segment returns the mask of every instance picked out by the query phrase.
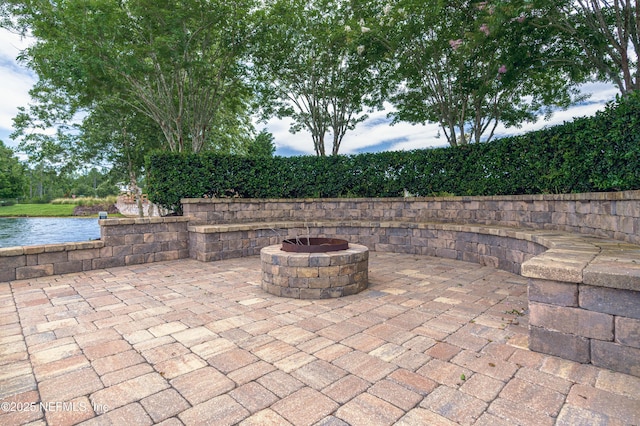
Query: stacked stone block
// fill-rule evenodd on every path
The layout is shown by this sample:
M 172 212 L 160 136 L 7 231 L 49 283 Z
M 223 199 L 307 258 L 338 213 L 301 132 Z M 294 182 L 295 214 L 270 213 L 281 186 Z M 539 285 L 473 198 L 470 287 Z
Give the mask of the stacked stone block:
M 92 269 L 94 259 L 100 256 L 104 249 L 103 241 L 87 241 L 87 242 L 10 247 L 6 248 L 0 248 L 0 282 L 21 279 L 27 279 L 53 275 L 77 272 Z
M 112 251 L 111 256 L 102 261 L 103 267 L 121 266 L 179 259 L 188 257 L 188 243 L 189 239 L 187 227 L 189 219 L 184 217 L 169 217 L 161 218 L 109 219 L 100 221 L 101 229 L 101 240 L 105 243 L 105 247 L 110 247 Z
M 530 279 L 529 284 L 530 331 L 529 346 L 531 350 L 553 355 L 583 363 L 587 363 L 640 377 L 640 291 L 603 287 L 541 279 Z
M 261 249 L 270 245 L 277 244 L 288 238 L 294 238 L 302 235 L 307 236 L 307 232 L 312 233 L 303 222 L 273 223 L 253 223 L 218 225 L 207 225 L 189 226 L 189 254 L 191 258 L 205 262 L 259 255 Z M 314 236 L 318 234 L 314 232 Z

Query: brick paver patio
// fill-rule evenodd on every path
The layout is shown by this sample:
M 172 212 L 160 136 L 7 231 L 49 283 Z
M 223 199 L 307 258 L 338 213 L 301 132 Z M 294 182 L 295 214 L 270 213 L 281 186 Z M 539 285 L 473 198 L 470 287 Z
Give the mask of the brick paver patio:
M 526 281 L 515 275 L 470 263 L 410 255 L 371 253 L 369 289 L 355 296 L 332 300 L 304 301 L 274 297 L 260 289 L 260 261 L 258 257 L 208 263 L 186 260 L 111 269 L 0 284 L 0 424 L 97 425 L 187 424 L 300 425 L 452 425 L 640 425 L 640 379 L 527 351 Z

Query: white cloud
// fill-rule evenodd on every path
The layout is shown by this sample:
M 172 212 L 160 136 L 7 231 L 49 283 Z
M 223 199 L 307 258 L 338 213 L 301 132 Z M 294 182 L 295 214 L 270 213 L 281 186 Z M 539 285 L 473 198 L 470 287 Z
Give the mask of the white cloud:
M 34 80 L 19 74 L 9 72 L 5 67 L 0 66 L 0 73 L 2 76 L 0 83 L 0 91 L 2 94 L 2 99 L 0 99 L 0 128 L 9 129 L 12 127 L 12 118 L 16 115 L 19 106 L 26 106 L 30 99 L 28 93 L 34 82 Z
M 620 93 L 618 89 L 611 83 L 597 82 L 592 83 L 587 83 L 582 86 L 582 92 L 585 93 L 590 94 L 588 101 L 600 103 L 605 103 L 613 99 Z
M 315 154 L 310 133 L 304 130 L 293 134 L 288 131 L 293 120 L 289 119 L 281 119 L 273 118 L 263 125 L 274 137 L 274 141 L 276 146 L 276 150 L 291 150 L 297 153 L 308 155 Z M 261 128 L 259 124 L 258 128 Z
M 502 137 L 512 135 L 521 134 L 569 122 L 576 118 L 592 116 L 598 111 L 603 110 L 607 102 L 613 100 L 619 92 L 617 88 L 613 85 L 608 83 L 588 83 L 583 85 L 581 89 L 582 93 L 591 95 L 585 102 L 572 106 L 565 110 L 556 111 L 548 120 L 539 119 L 536 123 L 525 123 L 519 128 L 509 128 L 499 125 L 495 133 L 497 137 Z
M 439 137 L 439 126 L 434 124 L 420 125 L 414 125 L 407 123 L 401 123 L 391 126 L 391 119 L 386 116 L 391 110 L 390 105 L 387 109 L 370 113 L 368 119 L 358 125 L 355 130 L 347 132 L 340 147 L 340 154 L 352 154 L 358 152 L 373 150 L 407 150 L 446 145 L 446 139 Z M 289 152 L 293 150 L 301 154 L 311 155 L 315 154 L 310 132 L 302 131 L 295 134 L 289 132 L 291 120 L 287 119 L 282 120 L 272 119 L 266 125 L 267 130 L 273 134 L 277 150 Z M 331 142 L 328 138 L 325 145 L 327 150 L 331 150 Z
M 29 46 L 30 41 L 29 38 L 25 38 L 4 28 L 0 28 L 0 39 L 3 41 L 0 44 L 0 56 L 5 57 L 5 56 L 10 57 L 14 59 L 20 51 Z

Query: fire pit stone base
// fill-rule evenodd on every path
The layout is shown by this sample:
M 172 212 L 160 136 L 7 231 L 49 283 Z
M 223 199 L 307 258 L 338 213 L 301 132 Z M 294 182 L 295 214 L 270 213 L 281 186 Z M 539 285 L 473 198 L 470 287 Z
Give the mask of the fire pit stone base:
M 281 245 L 273 245 L 261 249 L 262 278 L 262 289 L 271 294 L 284 297 L 304 299 L 320 299 L 340 297 L 356 294 L 368 287 L 368 248 L 362 245 L 350 244 L 348 249 L 323 253 L 294 253 L 281 250 Z

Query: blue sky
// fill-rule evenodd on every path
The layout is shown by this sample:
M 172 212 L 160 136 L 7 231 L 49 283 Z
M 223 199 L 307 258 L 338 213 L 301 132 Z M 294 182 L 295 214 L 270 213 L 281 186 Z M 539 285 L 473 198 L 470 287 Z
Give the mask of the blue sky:
M 391 121 L 387 116 L 390 109 L 371 113 L 368 119 L 346 134 L 340 149 L 340 154 L 349 154 L 395 150 L 407 150 L 443 146 L 447 146 L 446 138 L 439 136 L 439 126 L 435 124 L 415 125 L 404 123 L 390 126 Z M 3 29 L 0 29 L 0 139 L 8 146 L 15 147 L 17 143 L 9 138 L 12 128 L 12 119 L 17 114 L 19 106 L 27 106 L 30 100 L 28 92 L 35 82 L 35 78 L 31 72 L 17 63 L 15 59 L 21 50 L 27 46 L 27 42 Z M 563 111 L 556 112 L 549 121 L 540 120 L 536 123 L 525 123 L 520 129 L 499 127 L 496 131 L 496 137 L 518 134 L 569 121 L 573 118 L 592 115 L 598 110 L 602 109 L 605 103 L 615 97 L 617 91 L 612 85 L 603 83 L 584 85 L 583 91 L 592 95 L 587 101 Z M 290 122 L 276 119 L 257 125 L 258 131 L 264 127 L 274 135 L 276 146 L 276 155 L 286 156 L 314 154 L 313 144 L 309 133 L 303 131 L 293 135 L 289 131 Z M 325 148 L 331 150 L 330 141 Z

